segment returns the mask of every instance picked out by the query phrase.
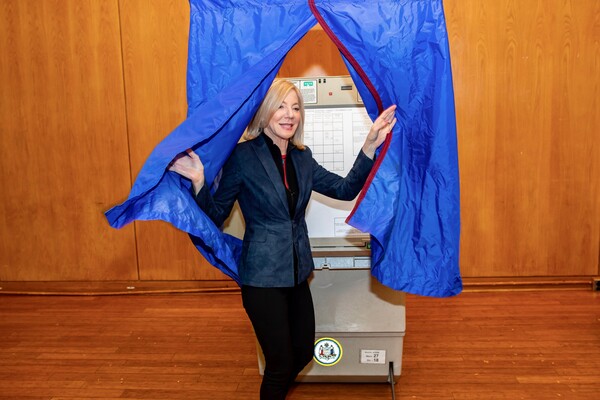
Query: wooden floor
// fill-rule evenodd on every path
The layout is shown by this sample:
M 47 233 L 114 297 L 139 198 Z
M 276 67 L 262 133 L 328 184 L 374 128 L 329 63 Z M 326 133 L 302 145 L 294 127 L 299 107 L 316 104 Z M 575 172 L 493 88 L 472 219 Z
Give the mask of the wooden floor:
M 0 296 L 0 399 L 162 399 L 256 399 L 260 382 L 253 333 L 244 313 L 238 292 L 229 293 L 99 296 Z M 441 299 L 407 296 L 407 325 L 401 378 L 395 387 L 396 399 L 532 399 L 600 399 L 600 293 L 584 290 L 466 292 L 454 298 Z M 388 384 L 303 384 L 294 388 L 288 399 L 358 399 L 363 400 L 392 398 Z

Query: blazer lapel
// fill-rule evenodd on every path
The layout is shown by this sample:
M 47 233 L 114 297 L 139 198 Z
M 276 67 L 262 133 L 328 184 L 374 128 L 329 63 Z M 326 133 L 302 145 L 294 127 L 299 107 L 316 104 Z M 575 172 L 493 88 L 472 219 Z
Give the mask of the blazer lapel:
M 254 145 L 253 148 L 270 181 L 274 191 L 289 215 L 289 208 L 285 191 L 285 188 L 272 156 L 263 138 L 257 138 L 252 140 Z

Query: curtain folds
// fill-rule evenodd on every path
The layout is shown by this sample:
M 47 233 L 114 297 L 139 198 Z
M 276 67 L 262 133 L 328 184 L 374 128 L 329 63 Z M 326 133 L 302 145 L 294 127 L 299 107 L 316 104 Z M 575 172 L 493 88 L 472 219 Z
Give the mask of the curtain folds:
M 372 275 L 391 288 L 421 295 L 441 297 L 455 295 L 463 289 L 459 268 L 460 209 L 456 131 L 450 57 L 442 1 L 402 0 L 373 1 L 341 0 L 278 1 L 229 0 L 190 0 L 190 25 L 187 84 L 188 118 L 156 146 L 140 172 L 127 200 L 107 211 L 106 216 L 112 227 L 119 228 L 135 220 L 163 220 L 188 233 L 198 249 L 208 261 L 237 281 L 237 264 L 241 251 L 241 241 L 221 232 L 196 205 L 191 195 L 189 181 L 165 169 L 176 155 L 191 147 L 204 162 L 207 183 L 211 185 L 239 139 L 276 75 L 287 52 L 319 21 L 339 49 L 372 119 L 385 107 L 396 103 L 398 121 L 392 134 L 378 152 L 376 164 L 347 223 L 372 235 Z

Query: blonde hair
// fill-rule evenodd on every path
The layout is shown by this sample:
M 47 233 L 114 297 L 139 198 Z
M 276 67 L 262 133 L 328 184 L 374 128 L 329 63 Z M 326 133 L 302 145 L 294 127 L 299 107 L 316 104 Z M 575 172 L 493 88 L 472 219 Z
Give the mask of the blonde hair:
M 303 151 L 305 147 L 303 143 L 305 111 L 303 99 L 300 90 L 291 82 L 287 80 L 281 79 L 275 81 L 271 86 L 253 118 L 248 126 L 244 136 L 245 140 L 252 140 L 259 136 L 283 102 L 286 97 L 292 90 L 295 91 L 298 98 L 301 117 L 297 128 L 290 141 L 299 149 Z

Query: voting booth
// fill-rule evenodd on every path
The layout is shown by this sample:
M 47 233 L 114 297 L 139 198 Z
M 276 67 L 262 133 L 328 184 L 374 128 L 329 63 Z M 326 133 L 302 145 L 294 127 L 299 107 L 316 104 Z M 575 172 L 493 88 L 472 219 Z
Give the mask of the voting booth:
M 344 222 L 354 206 L 354 202 L 334 200 L 313 192 L 306 214 L 306 218 L 315 266 L 315 270 L 309 281 L 315 306 L 316 322 L 316 338 L 313 361 L 300 374 L 296 380 L 303 382 L 392 382 L 401 375 L 403 340 L 405 329 L 405 294 L 382 285 L 370 274 L 370 244 L 368 236 Z M 314 158 L 325 168 L 344 177 L 350 170 L 372 124 L 350 76 L 342 77 L 290 78 L 302 91 L 306 107 L 304 143 L 311 148 Z M 264 372 L 264 359 L 258 345 L 259 371 Z

